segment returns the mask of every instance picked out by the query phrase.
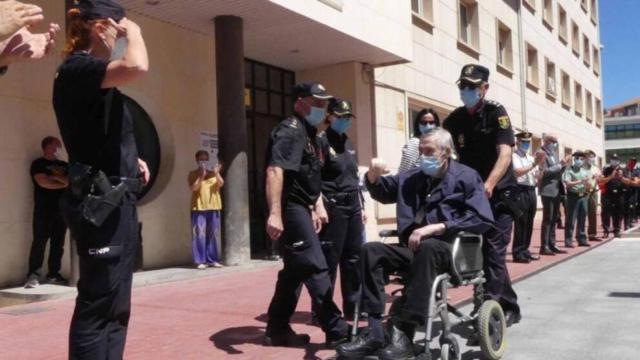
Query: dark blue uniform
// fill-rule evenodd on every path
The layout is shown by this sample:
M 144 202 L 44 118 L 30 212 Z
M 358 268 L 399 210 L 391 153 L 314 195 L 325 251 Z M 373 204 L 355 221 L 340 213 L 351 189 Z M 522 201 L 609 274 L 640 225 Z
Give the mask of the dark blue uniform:
M 359 188 L 358 168 L 355 150 L 351 141 L 345 134 L 339 134 L 330 127 L 319 135 L 319 142 L 322 153 L 323 163 L 321 173 L 323 202 L 328 215 L 329 222 L 323 228 L 319 235 L 320 240 L 328 267 L 333 288 L 335 284 L 338 264 L 340 265 L 341 285 L 343 304 L 342 308 L 346 318 L 353 317 L 356 304 L 359 298 L 359 290 L 358 264 L 363 238 L 362 205 Z
M 493 217 L 490 205 L 484 194 L 483 183 L 475 170 L 450 159 L 448 168 L 442 180 L 426 176 L 419 168 L 411 169 L 396 175 L 381 177 L 374 185 L 366 181 L 366 185 L 373 199 L 385 204 L 396 203 L 396 213 L 399 236 L 399 245 L 389 245 L 378 242 L 369 242 L 363 246 L 361 258 L 363 290 L 363 312 L 383 315 L 385 306 L 384 273 L 398 270 L 409 273 L 407 286 L 405 290 L 406 300 L 400 315 L 404 321 L 415 322 L 423 321 L 430 294 L 431 285 L 438 274 L 449 271 L 452 265 L 451 248 L 447 241 L 461 231 L 484 233 L 492 226 Z M 446 233 L 423 241 L 415 253 L 407 247 L 408 240 L 412 232 L 419 227 L 443 222 L 446 226 Z
M 340 338 L 347 335 L 347 325 L 340 316 L 340 312 L 332 299 L 331 283 L 328 267 L 312 222 L 310 207 L 314 205 L 321 192 L 321 154 L 316 135 L 316 128 L 309 125 L 301 117 L 293 116 L 281 122 L 271 133 L 267 153 L 269 166 L 275 166 L 283 169 L 284 175 L 282 198 L 282 217 L 284 229 L 280 239 L 281 250 L 284 264 L 283 269 L 279 272 L 275 292 L 268 310 L 267 336 L 277 337 L 290 331 L 289 323 L 297 305 L 301 282 L 307 287 L 318 316 L 320 323 L 328 338 Z
M 443 127 L 451 133 L 460 162 L 478 171 L 483 181 L 487 180 L 498 158 L 497 145 L 515 146 L 514 135 L 507 112 L 502 105 L 493 101 L 485 101 L 472 116 L 465 107 L 460 107 L 453 111 L 444 121 Z M 517 180 L 510 164 L 505 174 L 499 181 L 495 187 L 490 201 L 496 226 L 484 234 L 485 240 L 483 244 L 485 273 L 487 278 L 485 289 L 490 297 L 500 303 L 505 311 L 521 312 L 517 303 L 517 296 L 512 287 L 506 264 L 507 249 L 510 242 L 513 222 L 513 213 L 507 205 L 508 201 L 516 202 Z
M 78 286 L 78 295 L 70 329 L 70 359 L 122 359 L 129 320 L 132 278 L 138 238 L 138 224 L 135 204 L 136 194 L 127 191 L 124 199 L 99 228 L 83 220 L 71 200 L 67 201 L 64 211 L 73 237 L 77 243 L 80 275 Z M 109 177 L 134 179 L 138 177 L 138 157 L 131 115 L 123 102 L 123 95 L 116 89 L 102 89 L 101 85 L 105 76 L 108 62 L 91 56 L 85 52 L 78 52 L 68 57 L 59 68 L 54 84 L 53 103 L 59 127 L 71 164 L 78 163 L 89 165 L 96 171 L 101 170 Z M 64 198 L 71 199 L 71 195 L 68 191 Z

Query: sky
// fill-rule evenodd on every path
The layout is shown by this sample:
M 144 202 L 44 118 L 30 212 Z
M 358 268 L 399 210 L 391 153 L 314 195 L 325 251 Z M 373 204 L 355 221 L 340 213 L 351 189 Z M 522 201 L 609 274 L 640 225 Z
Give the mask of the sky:
M 638 18 L 640 14 L 640 0 L 599 0 L 601 41 L 604 46 L 602 54 L 603 100 L 605 108 L 615 105 L 635 97 L 640 97 L 640 22 Z

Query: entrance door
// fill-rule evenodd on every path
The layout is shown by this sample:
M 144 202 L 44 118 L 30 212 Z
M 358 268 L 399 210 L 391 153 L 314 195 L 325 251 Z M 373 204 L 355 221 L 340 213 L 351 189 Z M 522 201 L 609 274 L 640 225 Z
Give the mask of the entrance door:
M 252 258 L 262 258 L 270 253 L 271 248 L 270 241 L 265 231 L 268 209 L 266 201 L 265 188 L 266 150 L 271 130 L 281 121 L 292 112 L 292 102 L 291 91 L 294 84 L 294 73 L 289 71 L 251 60 L 245 59 L 246 95 L 245 102 L 247 113 L 247 123 L 249 134 L 249 183 L 251 246 Z

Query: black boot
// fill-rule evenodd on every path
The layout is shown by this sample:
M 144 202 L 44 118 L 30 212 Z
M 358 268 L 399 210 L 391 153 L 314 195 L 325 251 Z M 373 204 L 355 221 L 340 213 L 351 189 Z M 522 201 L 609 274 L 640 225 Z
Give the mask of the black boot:
M 268 328 L 266 331 L 263 343 L 266 346 L 298 347 L 306 346 L 310 341 L 310 336 L 307 334 L 297 334 L 288 326 L 280 331 L 275 331 Z
M 340 344 L 336 348 L 338 359 L 361 359 L 367 356 L 372 355 L 377 351 L 385 346 L 384 339 L 379 339 L 373 336 L 370 332 L 365 330 L 366 332 L 357 337 L 351 342 Z
M 411 323 L 401 322 L 396 320 L 391 327 L 390 334 L 390 343 L 383 349 L 377 352 L 377 354 L 380 360 L 396 360 L 401 359 L 406 360 L 410 360 L 415 358 L 413 346 L 413 339 L 415 332 L 415 325 Z

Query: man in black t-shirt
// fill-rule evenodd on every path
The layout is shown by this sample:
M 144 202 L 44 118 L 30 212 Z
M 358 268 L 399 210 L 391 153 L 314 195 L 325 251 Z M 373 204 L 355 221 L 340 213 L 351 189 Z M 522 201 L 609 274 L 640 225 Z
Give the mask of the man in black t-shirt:
M 485 273 L 487 280 L 485 287 L 486 293 L 501 304 L 506 316 L 508 326 L 519 321 L 521 317 L 516 294 L 512 287 L 506 264 L 507 248 L 510 242 L 513 222 L 513 216 L 521 215 L 516 202 L 517 181 L 511 164 L 512 158 L 512 148 L 515 144 L 513 132 L 508 114 L 502 105 L 494 101 L 486 100 L 485 96 L 489 88 L 489 71 L 486 67 L 475 64 L 468 64 L 463 67 L 457 83 L 464 106 L 455 109 L 443 122 L 443 127 L 451 132 L 460 162 L 476 170 L 483 180 L 486 194 L 490 201 L 495 221 L 495 227 L 484 234 L 483 252 Z
M 29 259 L 29 266 L 25 288 L 33 288 L 39 285 L 40 274 L 38 272 L 43 263 L 46 244 L 50 238 L 47 280 L 50 283 L 63 284 L 67 281 L 59 274 L 66 230 L 66 226 L 62 218 L 59 205 L 60 198 L 68 184 L 67 173 L 67 163 L 57 159 L 56 153 L 61 147 L 60 140 L 49 135 L 42 140 L 41 145 L 43 156 L 33 161 L 29 170 L 34 187 L 33 238 Z

